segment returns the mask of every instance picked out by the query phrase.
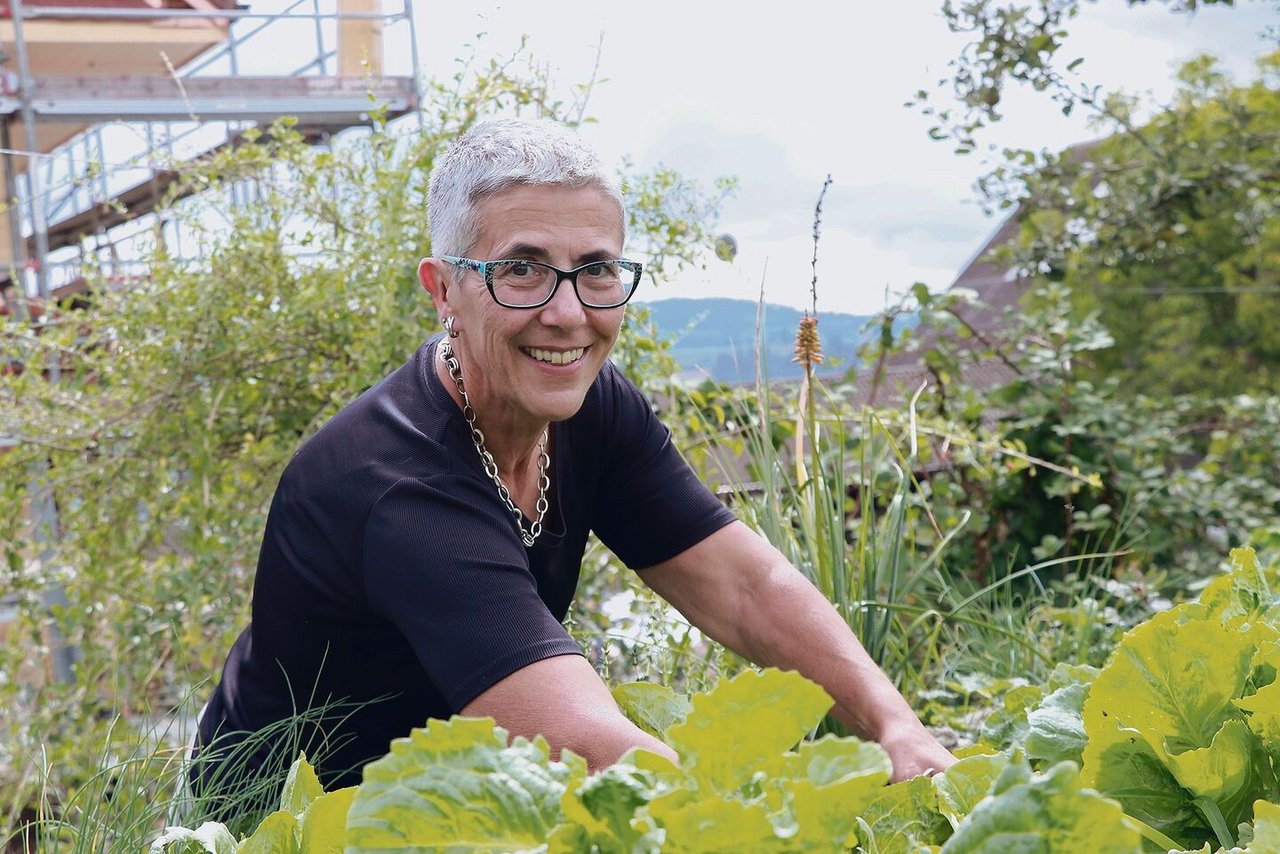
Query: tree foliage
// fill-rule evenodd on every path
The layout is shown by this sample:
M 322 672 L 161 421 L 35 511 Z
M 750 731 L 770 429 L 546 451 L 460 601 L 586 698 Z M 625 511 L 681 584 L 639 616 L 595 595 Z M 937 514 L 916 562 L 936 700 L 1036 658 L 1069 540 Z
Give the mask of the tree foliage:
M 1059 104 L 1064 113 L 1087 109 L 1101 138 L 1059 153 L 1007 148 L 999 165 L 981 179 L 978 187 L 988 210 L 1016 211 L 1021 226 L 1015 243 L 1000 250 L 1013 267 L 1037 280 L 1064 281 L 1071 289 L 1078 319 L 1095 312 L 1115 340 L 1113 348 L 1095 353 L 1093 378 L 1116 377 L 1133 390 L 1158 395 L 1212 390 L 1219 393 L 1274 392 L 1280 385 L 1280 328 L 1276 324 L 1280 296 L 1280 51 L 1259 57 L 1257 77 L 1243 85 L 1233 82 L 1208 55 L 1195 58 L 1181 67 L 1176 94 L 1163 105 L 1082 83 L 1074 71 L 1084 58 L 1060 65 L 1069 23 L 1083 8 L 1078 0 L 1013 6 L 986 1 L 946 4 L 943 11 L 952 29 L 972 36 L 943 82 L 960 106 L 935 112 L 934 136 L 953 139 L 962 151 L 973 150 L 978 129 L 998 120 L 1002 93 L 1010 83 L 1028 84 Z M 1195 13 L 1196 0 L 1171 0 L 1164 4 L 1177 12 Z M 1280 31 L 1274 28 L 1265 39 L 1275 45 Z
M 959 154 L 974 151 L 980 130 L 1002 119 L 1000 104 L 1010 85 L 1026 85 L 1051 97 L 1068 116 L 1079 106 L 1104 111 L 1106 107 L 1102 86 L 1088 84 L 1073 74 L 1086 60 L 1077 56 L 1063 63 L 1060 54 L 1067 42 L 1071 23 L 1083 9 L 1082 0 L 1039 0 L 1035 3 L 1008 2 L 1004 0 L 944 0 L 941 11 L 948 28 L 969 38 L 959 55 L 948 63 L 948 74 L 937 81 L 937 89 L 947 95 L 950 105 L 936 106 L 928 90 L 917 91 L 915 101 L 936 123 L 929 133 L 936 139 L 952 139 Z M 1155 0 L 1175 13 L 1194 14 L 1200 6 L 1216 5 L 1233 6 L 1236 0 Z M 1151 0 L 1125 0 L 1128 6 L 1146 5 Z
M 1280 391 L 1280 155 L 1280 51 L 1260 60 L 1261 77 L 1245 87 L 1233 85 L 1206 56 L 1184 65 L 1176 104 L 1131 132 L 1112 126 L 1113 134 L 1094 144 L 1038 159 L 1031 170 L 1016 169 L 1020 187 L 1012 198 L 1006 189 L 1014 170 L 1006 169 L 987 185 L 993 196 L 1020 204 L 1022 227 L 1010 257 L 1022 268 L 1069 285 L 1079 315 L 1095 311 L 1116 340 L 1113 347 L 1097 354 L 1098 371 L 1150 394 L 1214 391 L 1220 393 Z

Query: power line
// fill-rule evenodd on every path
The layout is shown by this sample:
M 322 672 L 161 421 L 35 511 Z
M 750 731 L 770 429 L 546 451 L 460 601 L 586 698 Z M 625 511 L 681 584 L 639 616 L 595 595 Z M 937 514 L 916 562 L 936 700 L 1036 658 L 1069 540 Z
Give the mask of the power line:
M 1233 288 L 1216 287 L 1212 288 L 1152 287 L 1107 288 L 1106 293 L 1125 294 L 1148 294 L 1162 296 L 1196 295 L 1237 294 L 1248 294 L 1255 293 L 1280 295 L 1280 285 L 1269 287 Z

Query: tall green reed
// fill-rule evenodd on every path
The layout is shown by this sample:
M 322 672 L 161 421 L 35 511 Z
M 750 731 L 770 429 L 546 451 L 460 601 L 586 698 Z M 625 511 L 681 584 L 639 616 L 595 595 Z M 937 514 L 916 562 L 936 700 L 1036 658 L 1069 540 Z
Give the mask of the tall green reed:
M 251 733 L 227 733 L 192 759 L 190 723 L 194 723 L 197 701 L 189 694 L 179 706 L 161 715 L 116 716 L 107 725 L 94 772 L 72 787 L 49 761 L 33 763 L 28 769 L 37 795 L 0 840 L 0 850 L 8 854 L 106 854 L 147 851 L 152 841 L 169 825 L 196 826 L 208 820 L 222 821 L 236 837 L 247 834 L 277 807 L 289 768 L 300 754 L 319 764 L 341 744 L 322 734 L 337 727 L 366 704 L 336 701 L 319 704 Z M 204 767 L 206 784 L 192 789 L 190 775 Z
M 1023 617 L 1035 603 L 1009 585 L 1023 575 L 1033 578 L 1050 563 L 1029 567 L 981 591 L 946 565 L 947 552 L 973 516 L 965 509 L 944 527 L 934 515 L 919 477 L 939 440 L 937 427 L 917 423 L 918 390 L 901 413 L 855 407 L 838 385 L 833 391 L 818 379 L 816 369 L 823 361 L 817 311 L 817 255 L 823 199 L 831 178 L 827 179 L 815 209 L 812 305 L 797 329 L 795 359 L 805 371 L 796 388 L 769 383 L 762 347 L 757 344 L 757 379 L 753 391 L 715 390 L 689 392 L 692 411 L 703 420 L 694 432 L 703 436 L 691 457 L 704 460 L 723 483 L 741 518 L 758 530 L 833 603 L 876 663 L 910 696 L 933 686 L 947 669 L 946 654 L 954 648 L 1008 652 L 1032 669 L 1052 666 Z M 763 292 L 757 312 L 756 341 L 763 342 Z

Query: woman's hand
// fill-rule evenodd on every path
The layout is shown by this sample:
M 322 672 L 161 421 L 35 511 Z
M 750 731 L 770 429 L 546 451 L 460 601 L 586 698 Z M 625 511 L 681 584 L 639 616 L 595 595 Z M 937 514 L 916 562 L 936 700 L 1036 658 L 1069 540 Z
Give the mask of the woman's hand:
M 881 736 L 879 743 L 889 755 L 893 766 L 891 781 L 895 783 L 921 775 L 929 776 L 945 770 L 958 760 L 916 719 L 902 727 L 900 731 L 891 732 Z

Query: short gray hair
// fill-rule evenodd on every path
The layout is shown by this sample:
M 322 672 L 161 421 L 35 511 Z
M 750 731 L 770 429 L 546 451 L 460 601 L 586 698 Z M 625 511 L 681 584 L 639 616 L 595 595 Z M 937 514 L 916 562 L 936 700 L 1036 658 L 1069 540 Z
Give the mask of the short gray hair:
M 594 185 L 607 193 L 617 204 L 624 237 L 626 228 L 625 206 L 617 179 L 605 169 L 598 155 L 567 127 L 554 122 L 519 119 L 488 119 L 479 121 L 457 138 L 435 164 L 429 178 L 428 215 L 432 255 L 466 255 L 478 239 L 480 227 L 475 211 L 479 201 L 517 185 L 560 185 L 577 188 Z

